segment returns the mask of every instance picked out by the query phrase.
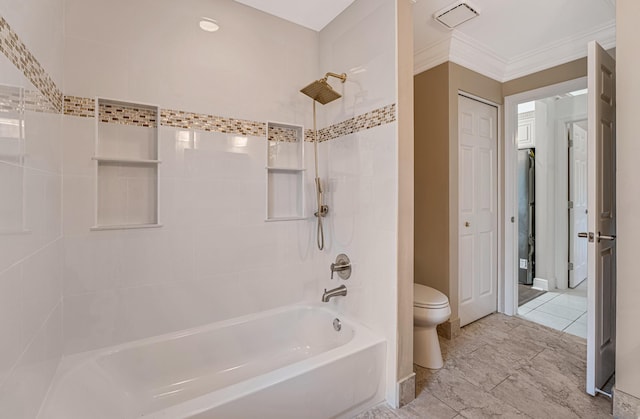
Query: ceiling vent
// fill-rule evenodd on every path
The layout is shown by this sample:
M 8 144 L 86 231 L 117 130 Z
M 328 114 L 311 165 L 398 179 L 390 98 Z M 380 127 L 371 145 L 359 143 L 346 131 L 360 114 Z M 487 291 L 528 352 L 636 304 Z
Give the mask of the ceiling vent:
M 467 1 L 457 1 L 457 2 L 439 11 L 434 14 L 434 19 L 450 29 L 452 29 L 461 24 L 480 15 L 477 8 L 473 6 Z

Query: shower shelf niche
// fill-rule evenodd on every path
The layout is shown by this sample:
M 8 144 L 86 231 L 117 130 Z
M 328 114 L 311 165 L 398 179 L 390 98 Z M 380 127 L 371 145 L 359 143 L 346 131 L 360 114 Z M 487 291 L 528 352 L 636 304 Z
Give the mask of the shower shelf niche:
M 266 168 L 267 180 L 266 206 L 267 210 L 266 221 L 288 221 L 305 219 L 304 204 L 304 143 L 304 126 L 273 122 L 267 122 L 267 164 Z
M 97 97 L 95 109 L 96 132 L 95 145 L 95 156 L 91 158 L 96 162 L 96 204 L 95 225 L 90 229 L 95 231 L 108 230 L 153 228 L 161 227 L 159 220 L 158 195 L 159 184 L 158 179 L 160 161 L 158 157 L 158 136 L 159 108 L 155 106 L 112 100 Z

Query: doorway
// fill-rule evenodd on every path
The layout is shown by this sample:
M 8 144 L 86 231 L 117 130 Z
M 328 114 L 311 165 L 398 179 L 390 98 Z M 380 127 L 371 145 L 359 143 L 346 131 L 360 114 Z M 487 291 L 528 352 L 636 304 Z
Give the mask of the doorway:
M 549 96 L 518 104 L 517 170 L 518 224 L 518 285 L 518 314 L 528 320 L 562 331 L 586 338 L 587 326 L 587 303 L 586 286 L 575 289 L 586 277 L 586 242 L 572 239 L 575 228 L 586 226 L 586 119 L 587 93 L 586 89 L 560 90 Z
M 514 157 L 505 159 L 505 173 L 517 173 L 517 163 L 521 159 L 521 173 L 528 172 L 529 180 L 519 174 L 517 179 L 507 180 L 505 187 L 505 201 L 520 202 L 514 210 L 515 216 L 505 221 L 505 271 L 508 277 L 517 279 L 504 284 L 504 313 L 517 315 L 519 306 L 527 306 L 519 311 L 537 311 L 540 322 L 546 321 L 547 325 L 562 330 L 577 320 L 585 311 L 578 313 L 571 310 L 581 310 L 585 304 L 580 303 L 568 310 L 550 305 L 542 309 L 542 304 L 570 291 L 570 270 L 575 259 L 569 236 L 574 227 L 570 227 L 570 195 L 575 176 L 569 176 L 572 154 L 569 148 L 572 142 L 570 137 L 584 125 L 587 115 L 587 102 L 586 77 L 511 96 L 505 98 L 505 128 L 508 135 L 512 135 L 513 141 L 505 144 L 505 153 Z M 523 287 L 535 292 L 532 297 L 519 304 L 518 298 Z M 556 302 L 573 299 L 565 296 Z M 563 321 L 551 318 L 560 314 Z M 576 286 L 581 282 L 576 280 L 572 285 Z

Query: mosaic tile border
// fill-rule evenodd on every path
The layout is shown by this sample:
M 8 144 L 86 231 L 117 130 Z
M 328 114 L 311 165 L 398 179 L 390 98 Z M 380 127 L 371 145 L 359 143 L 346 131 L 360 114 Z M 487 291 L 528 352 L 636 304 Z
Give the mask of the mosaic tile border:
M 68 96 L 64 95 L 64 114 L 66 115 L 91 118 L 95 117 L 95 100 L 92 98 L 87 98 L 75 96 Z
M 168 109 L 161 109 L 161 125 L 187 129 L 191 129 L 227 133 L 231 133 L 250 136 L 265 136 L 266 132 L 266 124 L 261 122 L 223 117 Z
M 0 85 L 0 112 L 5 113 L 21 113 L 24 109 L 23 90 L 22 88 Z
M 148 127 L 154 128 L 157 127 L 157 109 L 145 107 L 138 107 L 134 105 L 130 106 L 123 104 L 106 101 L 98 100 L 98 115 L 100 122 L 131 126 Z
M 41 111 L 52 111 L 56 113 L 61 113 L 63 109 L 63 94 L 39 62 L 8 24 L 4 17 L 0 16 L 0 50 L 25 76 L 40 92 L 42 96 L 33 100 L 33 106 Z M 49 105 L 43 104 L 44 100 L 48 101 Z
M 49 113 L 57 113 L 48 100 L 38 91 L 28 90 L 18 87 L 0 85 L 0 113 L 8 113 L 21 114 L 27 111 Z
M 319 141 L 321 142 L 330 140 L 365 130 L 396 121 L 396 106 L 395 103 L 357 116 L 319 130 Z
M 64 113 L 66 115 L 82 117 L 95 117 L 95 99 L 64 95 L 35 57 L 12 29 L 4 17 L 0 16 L 0 50 L 25 76 L 38 90 L 38 92 L 24 90 L 23 95 L 23 109 L 44 112 Z M 189 129 L 255 136 L 266 136 L 266 124 L 262 122 L 222 117 L 168 109 L 160 109 L 160 125 Z M 318 141 L 323 142 L 392 122 L 396 121 L 396 105 L 392 104 L 318 130 Z M 149 127 L 156 127 L 158 122 L 155 110 L 112 104 L 103 106 L 99 105 L 99 119 L 104 122 Z M 294 141 L 290 134 L 271 130 L 274 134 L 273 140 L 284 141 Z M 314 140 L 313 131 L 308 128 L 305 132 L 305 141 L 310 142 Z
M 305 141 L 308 142 L 313 142 L 315 138 L 314 135 L 313 129 L 305 129 Z M 320 138 L 320 132 L 318 132 L 318 138 Z
M 58 114 L 62 112 L 52 104 L 49 99 L 44 96 L 40 91 L 30 90 L 24 89 L 24 109 L 27 111 L 39 112 L 48 113 L 56 113 Z
M 253 136 L 266 136 L 266 124 L 262 122 L 230 118 L 169 109 L 160 109 L 160 125 L 179 128 Z M 392 104 L 357 116 L 322 129 L 318 130 L 318 138 L 320 142 L 327 141 L 396 121 L 396 105 Z M 64 111 L 65 115 L 84 117 L 93 117 L 95 113 L 95 99 L 72 96 L 64 96 Z M 270 132 L 271 141 L 284 141 L 289 142 L 294 141 L 295 133 L 290 130 L 280 130 L 272 128 Z M 305 141 L 312 142 L 314 138 L 313 130 L 305 128 Z M 122 123 L 117 121 L 107 121 L 111 122 Z

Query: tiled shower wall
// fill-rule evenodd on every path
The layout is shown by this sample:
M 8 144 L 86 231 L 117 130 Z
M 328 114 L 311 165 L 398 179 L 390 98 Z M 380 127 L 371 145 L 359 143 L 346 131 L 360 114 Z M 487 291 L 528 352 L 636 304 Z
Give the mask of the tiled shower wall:
M 60 23 L 63 17 L 63 1 L 23 1 L 0 0 L 0 116 L 0 418 L 35 418 L 62 355 L 62 260 L 63 248 L 61 211 L 62 207 L 62 115 L 58 112 L 61 106 L 62 58 L 63 35 Z
M 106 4 L 97 0 L 67 0 L 66 35 L 68 75 L 65 106 L 64 165 L 65 286 L 64 290 L 65 352 L 72 353 L 197 325 L 305 300 L 319 301 L 328 271 L 333 249 L 320 253 L 315 247 L 315 220 L 265 223 L 265 171 L 267 147 L 264 137 L 266 120 L 303 124 L 307 128 L 306 137 L 310 140 L 311 103 L 298 89 L 322 75 L 318 72 L 319 34 L 230 1 L 218 1 L 215 9 L 201 10 L 201 15 L 215 14 L 224 25 L 218 34 L 204 34 L 191 19 L 195 15 L 181 16 L 182 6 L 167 0 L 152 10 L 123 0 Z M 93 95 L 160 105 L 161 109 L 159 154 L 160 164 L 160 229 L 117 231 L 88 231 L 94 222 L 95 173 L 93 164 L 94 104 L 87 98 Z M 378 147 L 375 132 L 385 132 L 383 143 L 394 144 L 395 98 L 390 95 L 349 107 L 348 113 L 339 115 L 319 133 L 322 148 L 346 135 L 361 136 L 368 150 L 355 159 L 392 158 L 388 146 Z M 126 18 L 116 34 L 109 25 L 88 31 L 83 25 L 85 14 L 112 13 L 126 7 L 128 16 L 154 14 L 154 20 L 165 24 L 137 30 L 140 20 Z M 312 169 L 305 173 L 307 215 L 311 215 L 314 202 Z M 166 66 L 188 54 L 190 64 L 167 74 Z M 306 143 L 306 168 L 313 168 L 312 146 Z M 237 147 L 233 137 L 248 136 L 247 147 Z M 159 27 L 171 25 L 176 28 L 170 40 Z M 104 58 L 116 53 L 127 58 L 126 64 Z M 351 255 L 368 235 L 361 243 L 344 243 Z M 196 40 L 188 45 L 175 41 L 184 37 Z M 208 7 L 206 2 L 193 2 L 190 7 Z M 97 61 L 102 67 L 99 75 L 92 69 Z M 359 176 L 359 165 L 349 168 Z M 153 47 L 160 39 L 165 48 Z M 335 64 L 347 71 L 346 62 Z M 319 107 L 319 115 L 328 109 Z M 387 169 L 378 176 L 387 177 Z M 346 194 L 358 194 L 357 188 Z M 394 199 L 384 199 L 391 206 Z
M 308 299 L 320 299 L 315 293 L 318 253 L 313 250 L 313 221 L 265 222 L 267 146 L 264 125 L 267 120 L 306 124 L 311 120 L 311 104 L 297 90 L 317 76 L 317 33 L 257 11 L 230 0 L 176 2 L 171 0 L 149 1 L 67 0 L 65 21 L 66 109 L 64 128 L 64 280 L 65 353 L 72 353 L 181 329 Z M 159 105 L 161 112 L 159 131 L 159 203 L 161 228 L 111 231 L 89 231 L 95 222 L 94 118 L 90 114 L 95 105 L 85 98 L 98 97 Z M 221 23 L 218 33 L 204 33 L 197 26 L 198 16 L 211 16 Z M 105 17 L 88 28 L 86 19 L 97 14 Z M 106 120 L 119 123 L 124 120 L 116 110 Z M 246 147 L 237 147 L 236 136 L 248 137 Z
M 45 346 L 51 354 L 37 386 L 30 386 L 32 411 L 38 404 L 62 350 L 61 331 L 60 288 L 64 297 L 64 352 L 72 353 L 188 327 L 303 300 L 318 301 L 323 288 L 338 285 L 327 281 L 329 264 L 340 250 L 350 254 L 355 265 L 348 298 L 332 303 L 387 336 L 392 360 L 395 340 L 395 271 L 396 141 L 392 4 L 384 1 L 356 1 L 338 22 L 319 34 L 227 0 L 215 1 L 193 0 L 187 5 L 170 1 L 129 1 L 65 0 L 65 40 L 51 49 L 33 47 L 34 56 L 52 57 L 64 50 L 65 69 L 52 68 L 52 80 L 64 73 L 66 98 L 63 130 L 50 126 L 46 152 L 59 159 L 63 149 L 64 164 L 40 169 L 53 175 L 51 184 L 41 188 L 49 201 L 25 200 L 25 207 L 39 210 L 48 234 L 41 234 L 55 251 L 38 265 L 42 277 L 60 272 L 54 265 L 63 257 L 63 273 L 45 280 L 48 286 L 28 288 L 20 294 L 27 295 L 35 289 L 55 303 L 44 329 Z M 91 98 L 96 96 L 160 105 L 162 112 L 159 130 L 160 186 L 160 229 L 90 232 L 95 220 L 94 105 Z M 320 254 L 315 247 L 315 220 L 264 223 L 266 142 L 260 129 L 267 119 L 311 126 L 311 103 L 297 91 L 324 71 L 350 71 L 349 81 L 339 88 L 345 98 L 320 109 L 322 170 L 332 211 L 327 220 L 327 250 Z M 201 33 L 192 17 L 214 14 L 224 26 L 218 34 Z M 60 169 L 64 166 L 64 239 L 60 240 Z M 390 33 L 377 30 L 378 42 L 371 41 L 369 25 L 389 27 Z M 30 278 L 34 271 L 18 260 L 19 275 Z M 6 269 L 4 283 L 16 286 L 15 272 Z M 306 167 L 313 167 L 312 146 L 306 143 Z M 7 369 L 10 377 L 18 377 L 20 360 Z M 5 404 L 26 398 L 3 392 Z M 306 171 L 307 191 L 313 191 L 312 171 Z M 238 147 L 237 135 L 248 136 L 247 147 Z M 312 193 L 306 193 L 308 215 L 314 205 Z M 11 250 L 20 239 L 10 238 L 5 241 Z M 193 123 L 203 114 L 206 126 Z
M 398 135 L 394 104 L 392 118 L 381 117 L 386 123 L 360 131 L 342 130 L 342 121 L 373 113 L 385 114 L 386 105 L 396 103 L 395 2 L 386 0 L 365 0 L 355 2 L 320 32 L 320 65 L 323 70 L 338 72 L 349 69 L 348 80 L 343 87 L 343 98 L 324 106 L 322 110 L 322 125 L 331 127 L 332 140 L 321 143 L 321 171 L 327 174 L 327 199 L 330 210 L 327 226 L 329 241 L 321 263 L 324 270 L 330 264 L 338 253 L 348 253 L 354 265 L 353 275 L 346 283 L 349 295 L 338 302 L 339 309 L 345 311 L 387 338 L 387 373 L 386 388 L 382 389 L 389 403 L 394 403 L 396 388 L 397 281 Z M 322 277 L 319 284 L 321 288 L 337 286 L 338 282 Z

